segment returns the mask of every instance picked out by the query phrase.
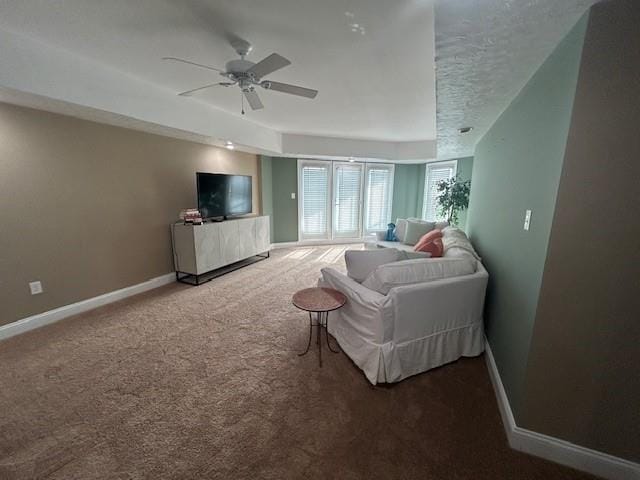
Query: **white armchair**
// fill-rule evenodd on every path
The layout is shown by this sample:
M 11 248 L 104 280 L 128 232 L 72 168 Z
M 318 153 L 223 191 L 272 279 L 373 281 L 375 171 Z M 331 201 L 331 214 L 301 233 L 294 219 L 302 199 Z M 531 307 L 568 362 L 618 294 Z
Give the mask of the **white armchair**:
M 396 382 L 405 378 L 453 361 L 463 356 L 477 356 L 484 351 L 484 340 L 482 315 L 488 274 L 479 261 L 477 271 L 472 274 L 408 285 L 393 287 L 386 296 L 370 289 L 332 268 L 323 268 L 319 285 L 337 289 L 347 296 L 347 303 L 332 315 L 328 331 L 336 338 L 343 350 L 363 372 L 371 384 Z

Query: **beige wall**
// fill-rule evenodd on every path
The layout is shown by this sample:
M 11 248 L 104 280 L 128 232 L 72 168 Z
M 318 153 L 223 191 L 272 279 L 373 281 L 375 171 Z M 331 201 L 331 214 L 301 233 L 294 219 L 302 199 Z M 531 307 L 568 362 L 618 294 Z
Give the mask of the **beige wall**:
M 253 209 L 257 214 L 260 197 L 256 156 L 77 119 L 0 103 L 0 325 L 110 291 L 136 284 L 173 271 L 169 225 L 176 220 L 180 209 L 196 206 L 195 171 L 244 174 L 253 176 Z M 29 294 L 28 281 L 42 280 L 45 293 L 34 296 Z
M 640 135 L 637 128 L 640 123 L 640 35 L 640 4 L 635 0 L 604 1 L 592 9 L 583 50 L 582 62 L 548 250 L 529 356 L 523 410 L 524 427 L 631 460 L 640 462 L 640 221 Z

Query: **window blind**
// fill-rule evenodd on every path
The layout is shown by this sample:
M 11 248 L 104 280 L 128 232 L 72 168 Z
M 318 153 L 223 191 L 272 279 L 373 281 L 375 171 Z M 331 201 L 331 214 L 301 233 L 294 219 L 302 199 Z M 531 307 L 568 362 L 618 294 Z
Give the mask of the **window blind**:
M 328 238 L 328 215 L 329 175 L 329 166 L 321 165 L 303 165 L 301 173 L 301 187 L 302 213 L 301 218 L 302 222 L 301 229 L 301 234 L 303 238 Z
M 333 236 L 345 238 L 357 238 L 361 236 L 360 220 L 361 214 L 362 168 L 361 164 L 342 164 L 334 162 L 334 227 Z
M 394 168 L 393 164 L 306 160 L 298 159 L 299 211 L 299 240 L 313 240 L 343 238 L 361 238 L 366 233 L 385 230 L 391 219 Z
M 422 218 L 429 221 L 444 220 L 440 214 L 436 199 L 438 194 L 437 187 L 438 182 L 449 179 L 455 176 L 456 172 L 456 162 L 441 162 L 443 163 L 428 164 L 426 169 L 424 191 L 422 214 Z
M 366 176 L 366 199 L 365 228 L 367 232 L 382 231 L 387 229 L 387 226 L 391 219 L 394 165 L 372 164 L 368 164 Z

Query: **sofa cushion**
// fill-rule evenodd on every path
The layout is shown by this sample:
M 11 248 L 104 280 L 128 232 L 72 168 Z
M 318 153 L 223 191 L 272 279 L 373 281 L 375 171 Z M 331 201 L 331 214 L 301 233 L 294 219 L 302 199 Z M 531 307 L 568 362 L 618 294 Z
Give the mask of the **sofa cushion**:
M 441 279 L 471 274 L 475 273 L 477 266 L 477 261 L 463 258 L 443 258 L 439 259 L 422 259 L 401 261 L 380 265 L 363 281 L 362 285 L 386 296 L 392 288 L 400 286 L 428 282 Z
M 396 225 L 394 233 L 395 233 L 396 239 L 400 242 L 404 242 L 408 220 L 399 218 L 396 221 L 395 225 Z
M 431 231 L 435 228 L 435 222 L 429 222 L 408 220 L 407 223 L 405 238 L 403 243 L 410 245 L 415 245 L 419 241 L 422 236 Z
M 410 217 L 406 219 L 397 218 L 395 225 L 396 225 L 395 232 L 396 237 L 399 242 L 405 243 L 406 231 L 408 222 L 412 222 L 424 224 L 433 223 L 414 217 Z M 448 226 L 448 222 L 439 222 L 434 225 L 440 225 L 440 229 L 444 228 Z
M 347 275 L 354 280 L 361 283 L 368 275 L 381 265 L 400 260 L 404 260 L 405 256 L 400 256 L 401 252 L 394 248 L 383 248 L 374 250 L 347 250 L 345 253 L 345 261 L 347 269 Z
M 444 251 L 442 257 L 445 258 L 452 258 L 450 259 L 459 258 L 466 258 L 472 260 L 480 260 L 478 256 L 477 258 L 470 250 L 466 248 L 455 247 L 448 246 L 450 247 L 446 247 L 442 246 Z
M 420 223 L 435 223 L 435 228 L 441 230 L 449 226 L 449 222 L 447 221 L 443 221 L 429 222 L 425 220 L 418 218 L 414 217 L 410 217 L 406 219 L 409 221 L 414 221 Z
M 479 261 L 481 260 L 465 233 L 460 229 L 453 227 L 448 227 L 443 230 L 443 235 L 444 257 L 451 258 L 472 258 Z
M 404 244 L 400 242 L 378 241 L 376 243 L 377 247 L 382 248 L 394 248 L 400 250 L 404 254 L 406 258 L 399 258 L 399 260 L 405 260 L 411 258 L 424 258 L 429 256 L 426 254 L 414 251 L 414 246 Z
M 456 227 L 449 226 L 442 229 L 443 236 L 446 237 L 457 238 L 463 240 L 467 240 L 468 242 L 468 237 L 464 231 Z
M 404 245 L 410 249 L 400 251 L 399 261 L 406 260 L 431 258 L 431 253 L 423 251 L 416 251 L 410 250 L 411 246 Z

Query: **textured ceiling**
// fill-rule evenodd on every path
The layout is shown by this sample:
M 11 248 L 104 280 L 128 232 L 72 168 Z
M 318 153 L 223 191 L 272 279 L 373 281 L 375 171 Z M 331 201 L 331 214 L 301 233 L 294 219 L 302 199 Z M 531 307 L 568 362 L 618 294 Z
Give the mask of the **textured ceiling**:
M 0 0 L 0 29 L 33 38 L 165 88 L 167 98 L 176 98 L 172 93 L 211 82 L 211 72 L 161 61 L 162 56 L 178 56 L 220 66 L 235 55 L 224 35 L 235 33 L 255 43 L 250 59 L 257 60 L 276 50 L 294 63 L 269 78 L 320 89 L 320 95 L 313 101 L 265 91 L 262 95 L 266 109 L 248 113 L 245 120 L 282 132 L 393 142 L 432 141 L 437 135 L 439 159 L 472 155 L 475 145 L 557 44 L 595 0 L 435 0 L 435 36 L 433 0 L 271 0 L 265 3 L 246 0 L 61 0 Z M 203 103 L 238 116 L 239 93 L 223 89 L 213 89 L 197 97 L 180 99 L 197 107 Z M 462 136 L 457 130 L 465 125 L 475 127 L 471 133 Z M 436 80 L 437 84 L 437 130 L 436 125 Z
M 472 155 L 476 144 L 571 28 L 596 0 L 437 0 L 435 7 L 437 107 L 437 137 L 439 158 L 454 158 Z M 473 126 L 473 131 L 466 134 L 457 133 L 459 127 Z

